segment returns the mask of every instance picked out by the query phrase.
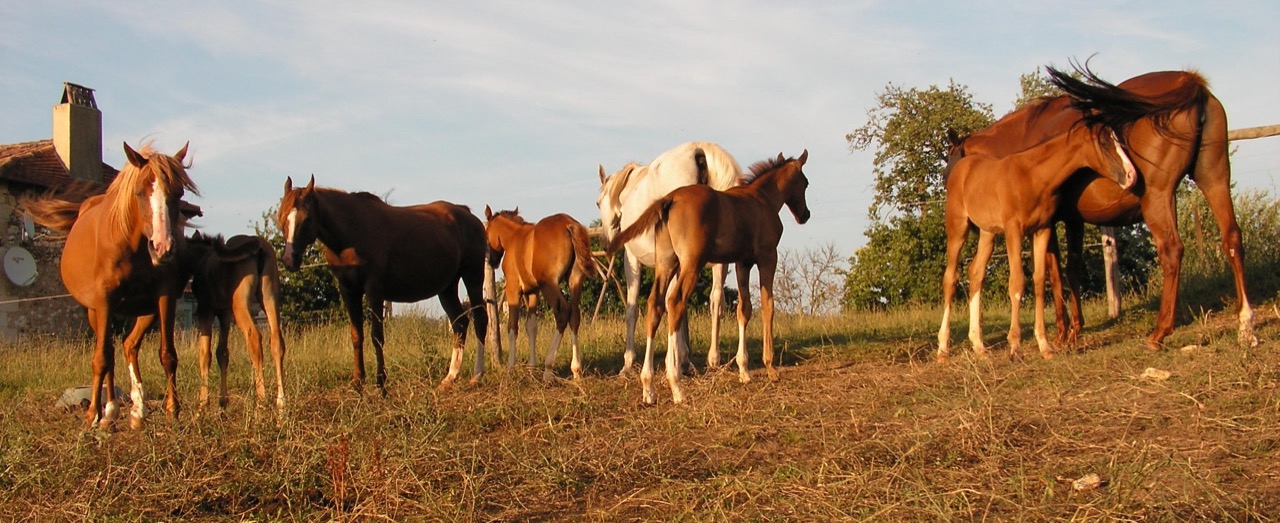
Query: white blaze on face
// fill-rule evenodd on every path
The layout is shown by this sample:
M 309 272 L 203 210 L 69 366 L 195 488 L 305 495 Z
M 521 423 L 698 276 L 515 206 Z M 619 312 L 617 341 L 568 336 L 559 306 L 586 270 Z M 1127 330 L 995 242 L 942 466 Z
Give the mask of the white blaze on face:
M 152 192 L 150 198 L 150 203 L 152 218 L 152 235 L 151 242 L 157 257 L 164 257 L 172 246 L 171 226 L 167 206 L 167 199 L 158 177 L 153 183 Z
M 286 221 L 284 235 L 285 233 L 285 240 L 287 244 L 292 244 L 296 233 L 296 226 L 297 210 L 292 208 L 286 218 Z
M 1136 181 L 1136 168 L 1122 147 L 1119 140 L 1112 130 L 1111 135 L 1113 142 L 1113 146 L 1124 167 L 1125 173 L 1125 178 L 1121 186 L 1126 189 L 1130 188 Z

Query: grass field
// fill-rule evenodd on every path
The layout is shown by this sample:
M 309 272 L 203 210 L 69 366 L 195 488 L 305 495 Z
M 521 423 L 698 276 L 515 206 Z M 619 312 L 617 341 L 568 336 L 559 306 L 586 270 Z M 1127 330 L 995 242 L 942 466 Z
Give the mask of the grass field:
M 732 371 L 713 371 L 686 381 L 690 404 L 674 406 L 662 386 L 657 407 L 642 407 L 637 378 L 617 379 L 623 337 L 617 319 L 584 326 L 587 378 L 542 384 L 539 370 L 492 367 L 481 385 L 437 394 L 435 386 L 445 370 L 448 345 L 441 322 L 398 317 L 388 326 L 389 395 L 357 396 L 349 386 L 351 357 L 345 326 L 333 325 L 289 334 L 286 415 L 255 405 L 242 340 L 232 341 L 232 404 L 223 412 L 195 408 L 199 380 L 192 338 L 180 337 L 180 393 L 186 410 L 176 423 L 155 412 L 142 431 L 83 431 L 83 416 L 53 406 L 62 389 L 88 381 L 90 343 L 42 341 L 6 346 L 0 380 L 0 519 L 18 521 L 95 520 L 575 520 L 858 521 L 985 520 L 1276 521 L 1280 516 L 1280 313 L 1272 300 L 1257 307 L 1259 347 L 1237 348 L 1232 313 L 1190 314 L 1160 354 L 1146 351 L 1141 343 L 1154 319 L 1148 308 L 1132 306 L 1123 320 L 1106 323 L 1099 303 L 1086 310 L 1090 325 L 1076 350 L 1051 360 L 1010 361 L 1002 346 L 1005 317 L 991 310 L 985 336 L 997 349 L 990 363 L 970 359 L 962 322 L 954 325 L 959 356 L 947 364 L 932 363 L 938 310 L 780 320 L 781 382 L 769 383 L 759 368 L 759 319 L 752 322 L 753 383 L 740 385 Z M 149 339 L 142 371 L 154 403 L 164 380 Z M 695 318 L 695 363 L 704 359 L 706 318 Z M 1072 481 L 1096 473 L 1102 485 L 1078 491 Z M 1148 367 L 1170 372 L 1167 381 L 1140 378 Z M 567 376 L 567 351 L 561 350 L 560 376 Z M 552 330 L 543 322 L 543 347 Z

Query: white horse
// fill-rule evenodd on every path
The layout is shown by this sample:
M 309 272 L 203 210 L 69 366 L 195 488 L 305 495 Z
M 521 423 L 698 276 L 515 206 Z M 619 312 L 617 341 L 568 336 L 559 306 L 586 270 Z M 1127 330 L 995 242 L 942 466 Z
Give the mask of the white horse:
M 607 177 L 602 165 L 599 170 L 602 187 L 597 200 L 606 243 L 628 226 L 655 201 L 680 187 L 696 184 L 705 184 L 719 191 L 742 184 L 742 170 L 734 158 L 717 144 L 709 142 L 688 142 L 663 153 L 646 166 L 629 163 L 612 176 Z M 629 372 L 635 361 L 635 337 L 641 266 L 654 266 L 654 233 L 648 230 L 625 245 L 624 269 L 627 283 L 626 306 L 626 346 L 622 374 Z M 723 286 L 728 266 L 716 263 L 712 268 L 713 286 L 710 298 L 712 322 L 707 367 L 717 367 L 721 364 L 718 347 L 720 315 L 723 299 Z M 688 351 L 688 339 L 681 339 L 679 350 Z M 683 361 L 689 361 L 686 353 Z

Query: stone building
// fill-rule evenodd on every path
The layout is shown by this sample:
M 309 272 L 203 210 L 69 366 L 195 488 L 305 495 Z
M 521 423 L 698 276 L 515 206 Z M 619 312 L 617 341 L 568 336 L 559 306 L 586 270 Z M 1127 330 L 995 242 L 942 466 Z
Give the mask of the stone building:
M 90 333 L 83 307 L 67 295 L 60 276 L 61 239 L 34 225 L 16 205 L 21 195 L 57 192 L 75 181 L 106 187 L 119 172 L 102 161 L 102 118 L 91 89 L 65 82 L 60 103 L 53 108 L 52 138 L 48 139 L 0 146 L 0 260 L 0 339 L 13 340 L 22 337 L 57 335 L 86 335 Z

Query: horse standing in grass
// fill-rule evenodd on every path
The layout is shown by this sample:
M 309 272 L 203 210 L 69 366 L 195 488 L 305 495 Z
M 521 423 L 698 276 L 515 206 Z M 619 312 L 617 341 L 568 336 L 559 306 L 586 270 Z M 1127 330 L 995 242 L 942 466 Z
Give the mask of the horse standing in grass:
M 478 344 L 472 384 L 478 383 L 484 372 L 484 335 L 489 321 L 483 306 L 483 284 L 486 249 L 484 224 L 465 207 L 443 201 L 404 207 L 390 205 L 368 192 L 350 193 L 335 189 L 314 186 L 314 175 L 305 187 L 297 188 L 287 179 L 276 222 L 285 235 L 283 259 L 286 270 L 298 270 L 305 249 L 319 239 L 330 270 L 335 275 L 349 320 L 354 357 L 353 387 L 362 392 L 365 373 L 363 357 L 365 297 L 371 313 L 371 334 L 375 353 L 377 385 L 385 397 L 384 334 L 384 301 L 413 302 L 437 296 L 456 337 L 447 375 L 441 380 L 440 389 L 450 388 L 459 374 L 469 319 L 472 315 Z M 465 284 L 469 302 L 465 307 L 458 297 L 458 282 Z
M 612 240 L 608 250 L 614 252 L 646 231 L 653 232 L 657 276 L 648 303 L 646 352 L 641 374 L 643 401 L 650 404 L 656 401 L 652 380 L 653 340 L 665 308 L 670 311 L 666 366 L 667 377 L 675 404 L 685 400 L 679 384 L 682 354 L 677 346 L 677 332 L 686 315 L 688 299 L 694 291 L 698 272 L 708 263 L 734 263 L 739 292 L 737 315 L 739 335 L 737 360 L 740 381 L 748 383 L 745 329 L 751 314 L 749 276 L 752 265 L 759 266 L 763 323 L 763 360 L 771 381 L 778 378 L 774 365 L 773 330 L 773 282 L 777 261 L 777 247 L 783 231 L 782 222 L 778 215 L 785 204 L 799 224 L 805 224 L 811 216 L 805 199 L 809 182 L 802 169 L 808 158 L 806 149 L 798 158 L 787 159 L 782 156 L 753 165 L 747 184 L 719 192 L 705 185 L 693 185 L 679 188 L 650 205 L 631 225 Z
M 270 243 L 258 236 L 237 235 L 225 240 L 221 236 L 209 237 L 196 232 L 187 242 L 192 275 L 192 290 L 197 302 L 196 315 L 201 375 L 200 406 L 208 404 L 208 378 L 212 349 L 212 328 L 215 318 L 220 322 L 216 356 L 221 375 L 218 405 L 224 408 L 228 401 L 227 373 L 228 363 L 228 332 L 233 321 L 243 334 L 253 367 L 258 402 L 265 401 L 265 383 L 263 369 L 262 337 L 253 318 L 252 306 L 255 302 L 261 306 L 268 324 L 270 346 L 276 371 L 276 407 L 282 411 L 285 403 L 284 382 L 285 344 L 279 322 L 280 279 L 276 256 Z
M 981 291 L 996 234 L 1003 234 L 1010 264 L 1008 288 L 1012 315 L 1008 337 L 1012 355 L 1018 356 L 1021 339 L 1019 309 L 1025 282 L 1021 258 L 1022 239 L 1028 234 L 1033 235 L 1033 282 L 1035 301 L 1035 335 L 1041 355 L 1047 359 L 1054 355 L 1045 335 L 1043 298 L 1045 274 L 1045 259 L 1060 198 L 1059 189 L 1078 170 L 1088 168 L 1095 172 L 1112 174 L 1119 179 L 1133 176 L 1133 168 L 1112 132 L 1100 133 L 1091 127 L 1078 124 L 1069 131 L 1023 152 L 1002 158 L 979 154 L 967 156 L 955 163 L 947 176 L 945 218 L 947 263 L 942 282 L 943 316 L 938 336 L 938 360 L 949 358 L 950 306 L 955 290 L 960 252 L 971 229 L 979 229 L 979 245 L 969 268 L 970 288 L 970 310 L 969 337 L 977 355 L 986 358 L 981 329 Z
M 995 124 L 962 140 L 954 136 L 951 164 L 968 154 L 981 153 L 1004 157 L 1066 131 L 1086 114 L 1113 120 L 1128 147 L 1138 175 L 1129 186 L 1085 170 L 1064 184 L 1058 214 L 1068 225 L 1068 283 L 1073 287 L 1073 330 L 1079 331 L 1078 281 L 1081 264 L 1082 222 L 1100 225 L 1125 225 L 1145 221 L 1155 242 L 1164 279 L 1161 303 L 1156 325 L 1146 341 L 1149 348 L 1159 349 L 1173 328 L 1183 246 L 1176 227 L 1175 187 L 1189 174 L 1206 199 L 1222 233 L 1224 251 L 1232 269 L 1239 306 L 1239 344 L 1250 346 L 1258 342 L 1253 330 L 1253 314 L 1246 294 L 1243 267 L 1244 251 L 1231 197 L 1226 114 L 1220 101 L 1210 92 L 1204 79 L 1194 72 L 1168 71 L 1143 74 L 1113 86 L 1084 68 L 1079 68 L 1085 80 L 1077 80 L 1060 71 L 1049 69 L 1052 82 L 1068 94 L 1013 112 Z
M 183 163 L 188 148 L 185 144 L 173 157 L 160 154 L 147 145 L 137 152 L 126 143 L 124 147 L 127 163 L 103 194 L 86 197 L 79 195 L 70 200 L 51 198 L 25 200 L 24 205 L 38 223 L 55 230 L 68 232 L 61 260 L 61 275 L 68 292 L 87 309 L 89 323 L 95 334 L 91 401 L 85 417 L 87 424 L 109 430 L 118 414 L 114 383 L 115 352 L 108 326 L 111 315 L 142 317 L 123 345 L 132 383 L 130 421 L 131 428 L 140 428 L 147 414 L 137 354 L 143 333 L 157 314 L 160 321 L 160 360 L 167 377 L 165 408 L 173 420 L 181 411 L 176 389 L 177 354 L 174 345 L 175 308 L 188 276 L 180 260 L 184 248 L 179 203 L 186 190 L 199 194 Z
M 586 228 L 567 214 L 555 214 L 531 224 L 519 216 L 518 210 L 494 212 L 486 205 L 485 212 L 490 265 L 496 268 L 500 262 L 506 281 L 504 292 L 509 311 L 508 336 L 508 368 L 514 367 L 517 331 L 522 302 L 526 315 L 526 332 L 529 343 L 529 365 L 536 365 L 537 299 L 539 292 L 547 302 L 555 317 L 557 331 L 546 354 L 543 379 L 549 381 L 554 377 L 553 368 L 566 326 L 573 331 L 571 370 L 575 379 L 580 379 L 582 366 L 578 335 L 581 318 L 580 300 L 583 277 L 598 275 L 592 256 Z M 560 292 L 560 283 L 567 283 L 568 299 Z
M 628 164 L 611 176 L 606 177 L 603 165 L 599 171 L 602 186 L 597 201 L 606 243 L 635 222 L 638 216 L 654 202 L 680 187 L 697 184 L 707 185 L 716 190 L 724 190 L 742 184 L 742 171 L 734 158 L 717 144 L 709 142 L 688 142 L 663 153 L 647 165 Z M 624 267 L 627 285 L 626 304 L 626 346 L 622 370 L 623 375 L 632 369 L 635 357 L 635 328 L 642 266 L 654 266 L 652 230 L 644 230 L 640 236 L 626 244 Z M 727 270 L 726 266 L 714 263 L 710 305 L 712 322 L 707 363 L 710 368 L 720 365 L 718 348 L 720 313 L 723 301 L 723 285 Z M 687 338 L 680 347 L 687 351 Z M 687 337 L 687 327 L 681 331 Z

